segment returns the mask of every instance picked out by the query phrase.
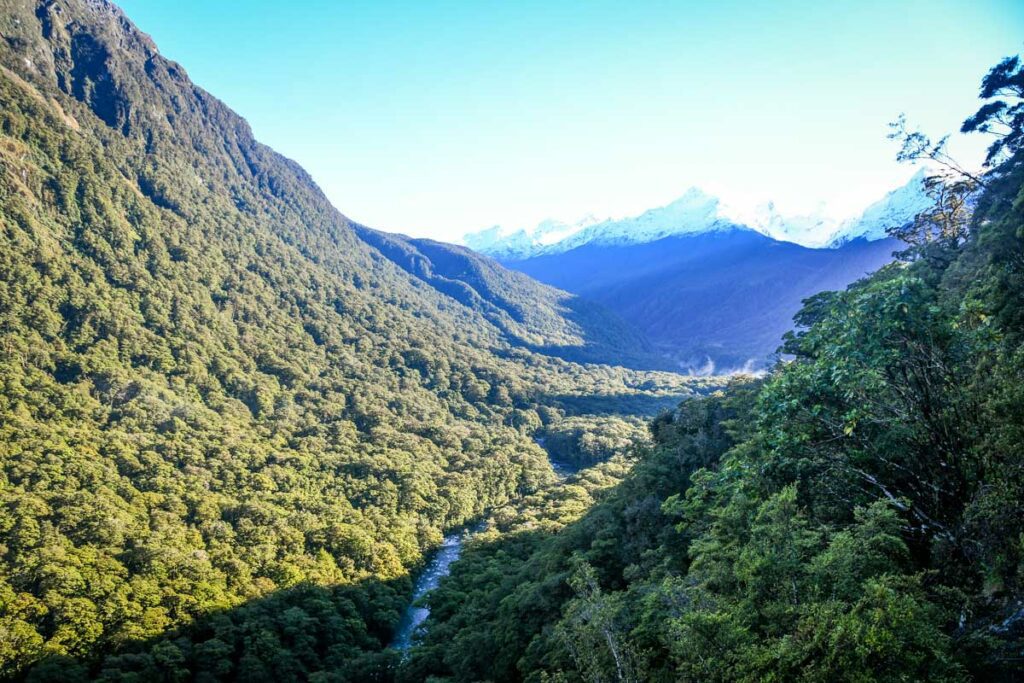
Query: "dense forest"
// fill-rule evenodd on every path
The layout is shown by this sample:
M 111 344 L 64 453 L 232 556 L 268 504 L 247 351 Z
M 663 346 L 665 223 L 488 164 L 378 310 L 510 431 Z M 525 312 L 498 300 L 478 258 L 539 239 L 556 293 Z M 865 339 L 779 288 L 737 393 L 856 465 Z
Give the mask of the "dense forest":
M 812 681 L 1021 680 L 1024 662 L 1024 152 L 1024 67 L 1013 57 L 997 65 L 982 82 L 984 105 L 963 130 L 996 133 L 986 175 L 978 177 L 959 169 L 942 144 L 896 124 L 903 159 L 933 159 L 949 171 L 932 182 L 937 206 L 892 233 L 907 243 L 898 261 L 841 292 L 824 292 L 808 300 L 797 319 L 801 330 L 784 341 L 787 359 L 761 380 L 738 381 L 706 398 L 689 400 L 650 423 L 653 445 L 634 454 L 641 461 L 617 488 L 581 487 L 599 501 L 588 511 L 567 503 L 573 494 L 538 496 L 508 507 L 491 522 L 497 533 L 480 536 L 429 599 L 432 610 L 422 642 L 401 671 L 403 680 L 510 681 Z
M 365 680 L 364 670 L 388 671 L 396 654 L 384 649 L 410 593 L 410 575 L 446 532 L 556 480 L 534 434 L 570 417 L 576 430 L 592 421 L 603 434 L 614 415 L 652 413 L 690 393 L 696 384 L 677 375 L 565 360 L 634 354 L 638 340 L 613 316 L 494 265 L 481 274 L 442 265 L 459 254 L 431 248 L 432 270 L 413 273 L 332 207 L 301 168 L 255 141 L 245 121 L 196 86 L 111 4 L 94 0 L 0 1 L 0 485 L 0 676 L 37 680 L 189 678 L 296 679 L 327 669 L 348 680 Z
M 640 334 L 610 313 L 459 248 L 372 231 L 337 213 L 302 168 L 255 141 L 245 121 L 197 87 L 107 0 L 0 0 L 0 678 L 35 681 L 336 681 L 1019 680 L 1024 661 L 1024 73 L 1017 58 L 1000 63 L 982 82 L 983 107 L 964 123 L 964 132 L 996 133 L 985 175 L 971 176 L 922 134 L 898 129 L 904 159 L 931 159 L 949 171 L 933 183 L 936 208 L 892 233 L 907 244 L 896 262 L 846 289 L 809 298 L 775 368 L 764 377 L 698 381 L 663 371 Z M 426 596 L 432 611 L 416 644 L 406 655 L 387 647 L 412 592 L 411 578 L 445 534 L 469 525 L 478 530 L 440 588 Z M 548 454 L 572 471 L 557 476 Z

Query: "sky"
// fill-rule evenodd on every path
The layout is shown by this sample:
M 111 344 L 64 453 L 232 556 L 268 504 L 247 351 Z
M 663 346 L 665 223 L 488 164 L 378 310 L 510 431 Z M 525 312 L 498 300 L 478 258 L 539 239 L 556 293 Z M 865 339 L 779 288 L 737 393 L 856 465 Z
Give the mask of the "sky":
M 465 233 L 494 225 L 531 226 L 546 218 L 621 217 L 666 204 L 695 185 L 739 206 L 773 200 L 783 212 L 807 212 L 823 204 L 834 217 L 850 216 L 909 178 L 915 169 L 895 163 L 895 143 L 886 139 L 887 123 L 905 111 L 909 121 L 934 137 L 953 132 L 976 108 L 979 79 L 1003 56 L 1024 52 L 1024 3 L 1019 0 L 757 1 L 719 0 L 609 2 L 593 0 L 415 2 L 312 0 L 301 1 L 117 0 L 134 22 L 154 39 L 165 56 L 182 64 L 193 80 L 247 118 L 257 138 L 305 167 L 339 210 L 352 219 L 380 229 L 456 242 Z M 950 149 L 964 164 L 979 165 L 986 141 L 978 136 L 954 136 Z

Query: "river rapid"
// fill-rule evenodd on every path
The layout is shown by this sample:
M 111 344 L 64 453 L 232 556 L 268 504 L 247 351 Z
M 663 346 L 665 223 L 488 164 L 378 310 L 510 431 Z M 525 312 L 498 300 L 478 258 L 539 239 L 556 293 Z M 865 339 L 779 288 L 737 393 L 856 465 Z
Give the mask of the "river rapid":
M 476 528 L 467 528 L 445 536 L 441 544 L 417 578 L 414 587 L 412 599 L 401 618 L 390 647 L 406 652 L 414 644 L 417 630 L 429 615 L 429 609 L 417 604 L 421 598 L 439 585 L 441 579 L 450 573 L 450 566 L 460 555 L 464 541 Z
M 475 532 L 482 528 L 482 523 L 453 532 L 444 537 L 441 545 L 433 554 L 415 582 L 412 600 L 404 612 L 389 647 L 405 652 L 416 643 L 417 631 L 430 614 L 429 608 L 419 605 L 419 601 L 428 593 L 437 587 L 442 579 L 449 574 L 451 564 L 457 560 L 461 553 L 464 542 Z M 560 483 L 576 471 L 569 463 L 554 460 L 549 456 L 549 461 Z M 544 439 L 540 437 L 534 441 L 546 451 Z

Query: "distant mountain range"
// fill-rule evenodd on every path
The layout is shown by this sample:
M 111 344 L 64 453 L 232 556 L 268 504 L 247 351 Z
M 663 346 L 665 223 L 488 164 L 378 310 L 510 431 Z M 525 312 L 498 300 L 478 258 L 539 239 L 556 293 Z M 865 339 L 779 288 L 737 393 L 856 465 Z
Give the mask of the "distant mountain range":
M 530 230 L 510 231 L 495 227 L 465 236 L 466 245 L 532 277 L 608 307 L 647 336 L 657 350 L 678 368 L 698 374 L 765 367 L 805 297 L 824 289 L 838 289 L 889 262 L 897 244 L 886 236 L 886 229 L 907 223 L 932 202 L 925 192 L 923 169 L 902 187 L 892 191 L 851 220 L 837 221 L 818 215 L 784 216 L 771 203 L 745 214 L 695 187 L 672 203 L 627 219 L 599 221 L 590 217 L 574 224 L 547 221 Z
M 600 220 L 591 215 L 572 223 L 547 219 L 531 229 L 495 226 L 463 236 L 465 244 L 476 251 L 503 260 L 515 260 L 566 252 L 587 244 L 616 245 L 649 243 L 666 237 L 709 233 L 745 228 L 758 232 L 775 240 L 795 243 L 810 248 L 833 247 L 861 238 L 871 241 L 885 239 L 888 226 L 904 224 L 931 203 L 924 189 L 925 169 L 921 169 L 903 186 L 890 192 L 853 218 L 840 221 L 821 212 L 800 215 L 783 214 L 772 201 L 750 210 L 734 206 L 694 186 L 670 204 L 649 210 L 633 218 Z

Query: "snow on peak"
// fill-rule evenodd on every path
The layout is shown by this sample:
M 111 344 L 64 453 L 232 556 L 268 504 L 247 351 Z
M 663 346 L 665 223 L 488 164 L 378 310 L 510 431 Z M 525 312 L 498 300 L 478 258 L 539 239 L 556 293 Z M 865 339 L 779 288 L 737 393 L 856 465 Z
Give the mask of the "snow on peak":
M 827 243 L 830 247 L 838 247 L 857 239 L 876 241 L 887 237 L 887 230 L 908 224 L 919 213 L 929 208 L 935 202 L 925 191 L 925 180 L 929 173 L 922 167 L 907 184 L 886 194 L 882 199 L 869 206 L 859 217 L 843 222 L 833 233 Z
M 512 230 L 496 225 L 478 232 L 465 235 L 463 239 L 466 245 L 475 251 L 499 258 L 516 257 L 522 257 L 530 254 L 534 249 L 534 241 L 530 234 L 524 229 Z
M 591 215 L 570 224 L 554 220 L 545 220 L 532 229 L 508 229 L 497 226 L 463 236 L 466 245 L 475 250 L 497 258 L 520 259 L 546 254 L 560 253 L 588 244 L 612 245 L 649 243 L 668 237 L 741 229 L 753 230 L 779 241 L 791 242 L 812 248 L 837 247 L 857 239 L 872 241 L 887 238 L 887 229 L 908 223 L 918 213 L 929 207 L 932 201 L 924 191 L 924 182 L 927 172 L 922 168 L 906 185 L 891 192 L 870 206 L 858 217 L 840 222 L 828 216 L 823 205 L 806 214 L 782 214 L 772 201 L 752 208 L 730 205 L 698 188 L 691 188 L 670 204 L 649 210 L 637 216 L 614 220 L 598 220 Z
M 691 188 L 678 199 L 665 206 L 649 210 L 638 216 L 617 220 L 598 220 L 591 214 L 571 224 L 549 219 L 530 229 L 507 229 L 497 226 L 463 236 L 465 244 L 474 250 L 500 258 L 525 258 L 542 254 L 563 252 L 588 244 L 641 244 L 676 235 L 691 234 L 742 227 L 724 215 L 718 199 L 697 188 Z
M 476 251 L 498 258 L 526 258 L 541 252 L 553 245 L 558 244 L 575 234 L 598 222 L 597 218 L 589 214 L 572 223 L 568 223 L 551 219 L 543 221 L 533 228 L 528 230 L 523 228 L 513 229 L 497 226 L 464 235 L 463 240 L 467 246 Z
M 811 212 L 803 214 L 782 214 L 774 202 L 769 201 L 748 209 L 741 206 L 723 206 L 723 213 L 727 215 L 737 224 L 745 226 L 779 241 L 791 242 L 813 247 L 822 246 L 835 227 L 835 221 L 827 215 L 825 206 L 822 202 Z
M 534 229 L 533 236 L 538 245 L 545 246 L 555 244 L 576 234 L 582 230 L 599 222 L 599 218 L 589 214 L 572 223 L 567 223 L 549 219 L 542 222 Z
M 666 237 L 728 229 L 736 226 L 721 213 L 719 200 L 697 188 L 691 188 L 678 199 L 666 206 L 649 210 L 638 216 L 619 220 L 609 220 L 593 224 L 553 245 L 546 251 L 553 252 L 565 251 L 587 244 L 638 244 L 652 242 Z

